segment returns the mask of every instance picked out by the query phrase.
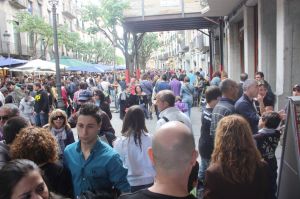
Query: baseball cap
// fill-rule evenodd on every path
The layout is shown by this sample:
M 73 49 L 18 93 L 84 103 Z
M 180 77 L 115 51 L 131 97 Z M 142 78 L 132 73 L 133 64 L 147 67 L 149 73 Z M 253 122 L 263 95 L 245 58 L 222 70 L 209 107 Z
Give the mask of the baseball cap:
M 79 97 L 78 100 L 81 101 L 85 101 L 90 100 L 93 95 L 91 91 L 85 90 L 84 90 L 79 93 Z

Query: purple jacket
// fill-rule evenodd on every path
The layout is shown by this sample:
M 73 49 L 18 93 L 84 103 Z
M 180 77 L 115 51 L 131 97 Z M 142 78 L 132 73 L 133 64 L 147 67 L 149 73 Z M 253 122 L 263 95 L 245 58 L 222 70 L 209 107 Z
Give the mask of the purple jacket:
M 175 96 L 180 96 L 181 82 L 176 79 L 173 79 L 169 84 L 171 88 L 172 91 L 174 92 Z

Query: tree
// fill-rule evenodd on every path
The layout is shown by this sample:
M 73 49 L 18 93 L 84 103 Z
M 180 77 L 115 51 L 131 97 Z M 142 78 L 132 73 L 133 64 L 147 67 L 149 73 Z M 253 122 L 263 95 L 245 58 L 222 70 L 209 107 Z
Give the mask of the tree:
M 153 52 L 158 49 L 159 45 L 159 40 L 158 42 L 157 35 L 154 33 L 147 33 L 143 38 L 141 45 L 139 49 L 139 63 L 142 69 L 145 69 L 146 65 L 146 64 L 150 58 L 152 53 Z
M 17 31 L 22 32 L 27 32 L 31 38 L 32 46 L 32 52 L 31 56 L 36 58 L 37 54 L 37 42 L 43 40 L 44 42 L 44 55 L 48 46 L 53 44 L 53 40 L 52 27 L 41 18 L 37 16 L 29 14 L 28 12 L 19 12 L 21 13 L 17 13 L 15 22 L 14 20 L 13 22 L 14 26 L 15 26 Z
M 115 47 L 121 50 L 125 57 L 126 63 L 126 67 L 132 66 L 132 61 L 135 56 L 135 52 L 137 52 L 139 46 L 142 40 L 144 33 L 133 35 L 127 32 L 123 32 L 122 36 L 118 33 L 123 31 L 118 31 L 122 26 L 123 18 L 124 18 L 123 14 L 124 10 L 128 8 L 128 3 L 123 0 L 99 0 L 99 5 L 90 4 L 84 7 L 82 11 L 82 16 L 85 22 L 89 22 L 90 26 L 87 30 L 90 34 L 95 34 L 99 32 L 103 34 L 111 43 Z M 135 39 L 132 38 L 135 37 Z
M 115 50 L 113 46 L 108 42 L 104 40 L 97 40 L 99 41 L 95 41 L 93 45 L 93 49 L 94 49 L 93 53 L 95 56 L 95 62 L 97 63 L 99 62 L 109 64 L 113 62 L 114 58 L 114 50 Z

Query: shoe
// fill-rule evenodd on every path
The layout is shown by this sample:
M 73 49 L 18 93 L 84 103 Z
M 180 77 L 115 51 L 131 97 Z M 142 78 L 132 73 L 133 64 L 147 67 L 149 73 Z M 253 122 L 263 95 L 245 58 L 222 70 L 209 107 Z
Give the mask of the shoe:
M 115 110 L 114 113 L 119 113 L 119 110 Z

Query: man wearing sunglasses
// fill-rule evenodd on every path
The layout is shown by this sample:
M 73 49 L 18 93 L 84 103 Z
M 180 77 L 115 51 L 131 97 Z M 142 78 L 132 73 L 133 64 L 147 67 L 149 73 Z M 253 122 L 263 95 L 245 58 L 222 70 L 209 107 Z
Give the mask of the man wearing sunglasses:
M 20 112 L 17 106 L 13 104 L 5 104 L 1 107 L 0 108 L 0 140 L 4 140 L 3 139 L 2 129 L 8 119 L 15 116 L 19 116 L 20 114 Z

